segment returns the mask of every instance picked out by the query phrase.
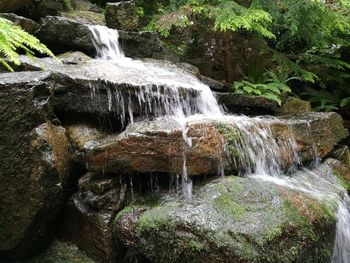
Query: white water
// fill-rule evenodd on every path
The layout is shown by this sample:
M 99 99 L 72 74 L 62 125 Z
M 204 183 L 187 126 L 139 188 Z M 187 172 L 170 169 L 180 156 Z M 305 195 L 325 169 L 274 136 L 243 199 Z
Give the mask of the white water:
M 292 133 L 288 134 L 288 139 L 280 140 L 275 139 L 270 127 L 272 123 L 281 121 L 263 118 L 250 118 L 243 116 L 227 116 L 219 105 L 209 87 L 200 82 L 195 76 L 170 64 L 160 65 L 156 63 L 134 60 L 125 56 L 119 44 L 118 31 L 99 26 L 91 26 L 90 29 L 94 37 L 94 42 L 99 59 L 112 61 L 116 66 L 113 70 L 101 68 L 100 75 L 104 75 L 106 79 L 111 78 L 119 72 L 123 72 L 125 80 L 136 85 L 142 85 L 143 89 L 130 91 L 128 96 L 119 90 L 111 88 L 107 90 L 109 109 L 117 108 L 123 122 L 128 115 L 130 123 L 134 121 L 134 110 L 136 106 L 143 107 L 142 115 L 146 118 L 165 116 L 175 119 L 181 126 L 186 147 L 191 147 L 191 139 L 187 137 L 187 126 L 189 122 L 207 119 L 230 123 L 239 130 L 238 139 L 235 146 L 241 154 L 231 160 L 234 165 L 242 170 L 245 175 L 251 176 L 258 180 L 268 181 L 306 194 L 322 202 L 337 210 L 337 218 L 336 241 L 334 247 L 334 254 L 331 260 L 335 263 L 343 263 L 350 262 L 350 198 L 330 169 L 327 173 L 316 168 L 320 165 L 315 144 L 313 150 L 315 154 L 314 170 L 303 169 L 297 172 L 295 176 L 291 177 L 284 175 L 283 163 L 298 165 L 299 161 L 297 150 L 297 146 Z M 192 192 L 192 183 L 187 174 L 185 149 L 183 149 L 183 160 L 182 189 L 185 197 L 190 199 Z M 95 97 L 96 90 L 92 89 L 92 97 Z M 137 97 L 138 105 L 131 98 Z M 218 168 L 223 174 L 223 167 Z

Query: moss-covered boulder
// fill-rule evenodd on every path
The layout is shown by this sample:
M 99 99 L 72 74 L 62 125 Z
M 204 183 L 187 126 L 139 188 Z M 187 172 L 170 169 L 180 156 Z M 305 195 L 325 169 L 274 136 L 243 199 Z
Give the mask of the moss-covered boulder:
M 124 209 L 117 215 L 115 225 L 115 235 L 117 240 L 122 243 L 127 250 L 126 254 L 138 258 L 145 258 L 152 262 L 327 262 L 332 254 L 335 231 L 335 220 L 333 210 L 325 205 L 301 193 L 287 189 L 283 187 L 250 178 L 233 177 L 219 179 L 196 186 L 191 200 L 185 200 L 177 196 L 164 195 L 156 202 L 132 205 Z

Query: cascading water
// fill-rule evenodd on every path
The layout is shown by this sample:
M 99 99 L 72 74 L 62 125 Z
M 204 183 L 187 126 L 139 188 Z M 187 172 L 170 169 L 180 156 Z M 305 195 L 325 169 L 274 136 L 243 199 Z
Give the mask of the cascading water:
M 238 131 L 236 146 L 240 154 L 231 160 L 237 167 L 243 168 L 243 175 L 251 176 L 258 180 L 267 181 L 302 192 L 329 205 L 332 209 L 337 209 L 337 219 L 336 240 L 332 262 L 337 263 L 350 262 L 350 215 L 349 210 L 350 198 L 330 169 L 326 174 L 315 171 L 305 169 L 299 170 L 294 177 L 284 175 L 281 163 L 300 164 L 297 152 L 297 146 L 292 133 L 288 134 L 288 139 L 279 141 L 275 139 L 270 128 L 272 123 L 281 122 L 280 120 L 261 118 L 250 118 L 243 116 L 227 116 L 219 105 L 209 87 L 200 82 L 195 76 L 172 65 L 161 66 L 156 63 L 130 59 L 125 56 L 119 44 L 118 31 L 99 26 L 90 26 L 94 39 L 94 43 L 99 59 L 109 60 L 116 65 L 115 71 L 123 72 L 131 83 L 142 84 L 144 88 L 143 91 L 133 91 L 138 99 L 139 106 L 142 102 L 144 106 L 144 118 L 165 116 L 175 119 L 183 129 L 183 136 L 185 143 L 185 147 L 191 147 L 191 138 L 187 138 L 187 124 L 191 121 L 206 119 L 234 124 Z M 134 118 L 133 113 L 134 103 L 131 99 L 131 94 L 127 97 L 111 87 L 108 91 L 108 102 L 110 110 L 115 103 L 119 110 L 122 122 L 127 114 L 131 123 Z M 182 187 L 185 197 L 190 198 L 192 182 L 187 176 L 186 158 L 185 149 L 183 149 L 183 162 Z M 105 72 L 101 68 L 101 74 L 111 78 L 115 72 Z M 315 165 L 319 165 L 318 158 L 315 153 Z M 92 88 L 92 97 L 96 95 L 96 90 Z M 317 153 L 316 147 L 313 152 Z

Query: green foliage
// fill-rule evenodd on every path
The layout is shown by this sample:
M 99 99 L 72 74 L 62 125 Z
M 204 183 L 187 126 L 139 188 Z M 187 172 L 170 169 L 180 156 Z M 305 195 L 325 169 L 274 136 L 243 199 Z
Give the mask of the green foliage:
M 240 78 L 230 78 L 237 80 L 234 84 L 236 92 L 266 97 L 280 103 L 280 93 L 292 91 L 304 95 L 306 99 L 310 98 L 316 110 L 334 110 L 350 105 L 350 61 L 345 61 L 341 54 L 344 49 L 350 49 L 350 0 L 334 0 L 330 1 L 312 0 L 281 0 L 277 1 L 265 0 L 154 0 L 149 1 L 137 0 L 136 4 L 142 9 L 142 17 L 148 21 L 147 29 L 158 31 L 163 37 L 163 41 L 167 43 L 185 59 L 190 57 L 187 53 L 191 51 L 190 46 L 203 36 L 211 33 L 216 40 L 218 36 L 223 38 L 232 33 L 239 34 L 247 39 L 255 39 L 259 46 L 254 46 L 254 54 L 259 54 L 259 58 L 251 64 L 237 67 L 243 69 Z M 273 76 L 268 76 L 272 72 L 283 72 L 284 78 L 272 80 Z M 230 44 L 235 46 L 235 41 Z
M 234 92 L 240 94 L 252 95 L 256 96 L 260 96 L 276 102 L 281 106 L 281 93 L 292 93 L 291 88 L 286 83 L 294 79 L 299 79 L 296 77 L 289 77 L 289 73 L 280 69 L 276 69 L 278 70 L 266 72 L 264 75 L 265 77 L 261 83 L 255 82 L 254 80 L 247 78 L 240 81 L 236 81 L 233 86 Z
M 72 10 L 73 8 L 73 6 L 71 0 L 61 0 L 65 10 Z
M 274 38 L 273 34 L 268 28 L 272 21 L 271 16 L 266 12 L 260 9 L 253 7 L 245 7 L 233 1 L 225 1 L 219 0 L 215 1 L 199 0 L 190 0 L 186 1 L 179 1 L 176 3 L 170 3 L 165 10 L 160 9 L 161 15 L 155 17 L 148 28 L 158 31 L 162 35 L 167 37 L 173 28 L 185 28 L 191 26 L 195 26 L 201 23 L 205 23 L 214 31 L 219 31 L 223 32 L 230 31 L 234 32 L 242 30 L 256 33 L 268 38 Z
M 242 80 L 240 81 L 236 81 L 234 84 L 235 93 L 242 94 L 260 96 L 276 102 L 280 105 L 281 105 L 281 98 L 280 96 L 282 92 L 291 92 L 290 88 L 285 84 L 280 82 L 271 82 L 263 84 L 261 83 L 257 83 L 257 84 L 249 82 L 248 80 Z
M 19 55 L 17 52 L 18 49 L 24 50 L 29 57 L 33 57 L 35 53 L 33 52 L 38 52 L 44 54 L 54 57 L 53 53 L 35 37 L 22 30 L 21 28 L 15 25 L 10 21 L 0 17 L 0 63 L 8 69 L 8 70 L 13 71 L 12 67 L 9 65 L 8 61 L 16 65 L 20 65 Z

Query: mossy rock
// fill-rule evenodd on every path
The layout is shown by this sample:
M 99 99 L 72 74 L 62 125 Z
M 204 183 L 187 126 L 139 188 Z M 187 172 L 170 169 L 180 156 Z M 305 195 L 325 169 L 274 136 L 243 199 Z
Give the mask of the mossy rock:
M 189 202 L 179 197 L 167 195 L 159 199 L 156 205 L 139 204 L 128 207 L 117 216 L 115 234 L 122 244 L 133 251 L 133 255 L 139 255 L 153 262 L 324 262 L 328 261 L 332 253 L 333 244 L 335 233 L 335 220 L 333 210 L 316 201 L 296 192 L 285 189 L 269 183 L 257 181 L 250 178 L 231 177 L 223 179 L 218 179 L 195 188 L 193 197 Z

